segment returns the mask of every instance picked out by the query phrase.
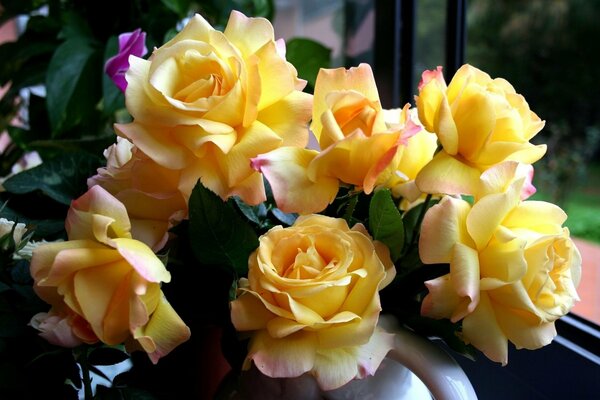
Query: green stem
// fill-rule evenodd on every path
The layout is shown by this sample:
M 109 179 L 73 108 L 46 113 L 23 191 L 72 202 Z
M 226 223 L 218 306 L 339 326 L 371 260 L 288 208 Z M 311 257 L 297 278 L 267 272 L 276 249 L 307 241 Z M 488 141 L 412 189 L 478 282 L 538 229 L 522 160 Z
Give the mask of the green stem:
M 351 223 L 351 219 L 355 210 L 356 206 L 358 202 L 358 193 L 356 193 L 351 197 L 350 197 L 344 214 L 343 217 L 349 224 Z
M 89 350 L 86 345 L 79 354 L 78 361 L 81 367 L 82 373 L 82 378 L 84 390 L 84 396 L 85 400 L 93 400 L 93 394 L 91 382 L 92 381 L 90 373 L 89 365 L 88 360 L 88 352 Z

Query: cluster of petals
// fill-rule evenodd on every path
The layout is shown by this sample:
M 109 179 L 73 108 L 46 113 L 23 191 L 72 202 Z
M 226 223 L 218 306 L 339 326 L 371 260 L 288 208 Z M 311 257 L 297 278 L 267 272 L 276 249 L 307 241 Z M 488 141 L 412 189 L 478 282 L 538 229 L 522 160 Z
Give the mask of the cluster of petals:
M 399 149 L 407 144 L 407 140 L 421 129 L 407 116 L 408 106 L 398 112 L 403 116 L 388 114 L 393 120 L 389 123 L 385 120 L 386 114 L 381 105 L 372 70 L 368 64 L 360 64 L 357 68 L 320 69 L 315 85 L 311 129 L 318 142 L 320 150 L 300 148 L 283 147 L 252 159 L 252 166 L 263 173 L 271 185 L 278 207 L 285 211 L 305 214 L 323 211 L 335 198 L 341 184 L 351 185 L 368 194 L 377 186 L 387 182 L 396 171 L 401 157 Z
M 440 66 L 435 71 L 424 71 L 416 102 L 420 120 L 428 131 L 433 132 L 438 136 L 442 149 L 420 172 L 416 180 L 417 187 L 424 193 L 463 194 L 472 194 L 478 184 L 480 174 L 491 167 L 504 161 L 515 161 L 531 164 L 540 159 L 545 153 L 546 145 L 535 145 L 529 142 L 543 127 L 544 123 L 530 108 L 523 96 L 517 93 L 510 83 L 501 78 L 492 79 L 488 74 L 466 63 L 456 73 L 448 86 L 445 81 Z
M 99 185 L 110 193 L 126 207 L 131 226 L 132 237 L 145 243 L 155 252 L 161 250 L 169 239 L 169 230 L 187 216 L 187 202 L 182 193 L 178 188 L 181 171 L 165 168 L 148 157 L 126 139 L 118 137 L 117 142 L 105 150 L 106 166 L 98 169 L 97 174 L 88 179 L 88 187 Z
M 426 213 L 422 224 L 419 245 L 420 258 L 426 264 L 447 263 L 451 266 L 448 274 L 426 282 L 429 292 L 422 304 L 422 315 L 435 318 L 447 318 L 454 322 L 462 321 L 462 339 L 478 348 L 491 359 L 506 365 L 508 361 L 508 340 L 518 348 L 536 349 L 550 343 L 556 335 L 554 321 L 568 313 L 578 298 L 576 290 L 581 276 L 581 256 L 570 237 L 568 229 L 562 226 L 567 216 L 557 205 L 541 201 L 521 200 L 528 169 L 520 168 L 517 162 L 504 162 L 482 173 L 477 196 L 473 205 L 461 198 L 446 196 Z
M 35 316 L 31 324 L 42 331 L 42 335 L 57 345 L 73 346 L 79 342 L 92 343 L 99 341 L 111 345 L 125 343 L 129 350 L 144 350 L 154 363 L 190 337 L 190 331 L 168 302 L 161 289 L 161 282 L 169 282 L 171 277 L 163 264 L 146 244 L 131 238 L 131 225 L 124 205 L 97 184 L 78 199 L 73 201 L 66 220 L 66 228 L 69 240 L 41 245 L 34 249 L 31 264 L 31 273 L 34 280 L 34 289 L 38 296 L 53 307 L 48 313 Z
M 225 199 L 231 196 L 238 196 L 248 204 L 258 204 L 266 199 L 262 176 L 249 166 L 251 158 L 282 146 L 305 146 L 308 141 L 308 125 L 313 96 L 302 91 L 307 82 L 298 79 L 296 69 L 285 58 L 285 47 L 283 41 L 275 41 L 273 27 L 267 19 L 247 17 L 234 10 L 223 32 L 216 30 L 199 14 L 194 15 L 183 29 L 171 40 L 155 50 L 148 60 L 133 56 L 129 58 L 130 67 L 127 72 L 126 106 L 133 118 L 133 122 L 115 125 L 115 129 L 119 135 L 127 138 L 148 157 L 163 167 L 180 171 L 179 188 L 186 199 L 200 178 L 203 185 Z
M 351 380 L 374 374 L 382 360 L 393 345 L 393 336 L 376 327 L 380 311 L 379 291 L 395 277 L 395 270 L 387 248 L 383 244 L 373 241 L 363 226 L 359 224 L 350 229 L 344 220 L 320 215 L 307 215 L 299 218 L 293 226 L 287 228 L 275 227 L 261 237 L 259 247 L 250 257 L 248 278 L 240 281 L 240 296 L 231 303 L 231 319 L 237 331 L 251 331 L 252 335 L 244 368 L 249 369 L 252 361 L 262 373 L 270 377 L 297 377 L 307 373 L 315 377 L 321 389 L 330 390 L 340 387 Z

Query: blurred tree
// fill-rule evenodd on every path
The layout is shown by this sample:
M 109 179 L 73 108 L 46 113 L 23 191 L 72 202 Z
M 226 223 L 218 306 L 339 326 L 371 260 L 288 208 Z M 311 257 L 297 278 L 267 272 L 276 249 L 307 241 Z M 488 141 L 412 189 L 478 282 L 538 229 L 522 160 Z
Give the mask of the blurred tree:
M 585 174 L 587 164 L 597 156 L 600 139 L 600 75 L 596 67 L 600 62 L 600 25 L 597 21 L 600 14 L 600 0 L 531 0 L 526 2 L 517 0 L 481 0 L 469 3 L 467 62 L 489 72 L 492 77 L 502 77 L 511 82 L 517 91 L 525 96 L 531 107 L 548 124 L 533 141 L 548 144 L 548 153 L 537 172 L 537 185 L 559 203 L 564 202 L 566 196 Z

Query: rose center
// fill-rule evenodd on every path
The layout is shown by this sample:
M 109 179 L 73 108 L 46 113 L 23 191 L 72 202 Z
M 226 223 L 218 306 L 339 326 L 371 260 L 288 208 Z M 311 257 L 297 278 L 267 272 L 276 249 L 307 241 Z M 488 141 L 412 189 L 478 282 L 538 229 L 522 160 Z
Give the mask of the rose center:
M 333 263 L 333 261 L 326 261 L 313 245 L 304 250 L 299 249 L 294 261 L 284 272 L 283 276 L 294 279 L 312 279 L 318 276 L 329 264 Z
M 179 79 L 175 88 L 173 97 L 181 101 L 190 103 L 205 98 L 222 94 L 223 90 L 223 75 L 224 75 L 221 64 L 216 60 L 196 52 L 185 52 L 183 57 L 178 60 Z
M 364 101 L 357 105 L 347 106 L 335 111 L 334 116 L 345 136 L 349 135 L 357 129 L 361 129 L 366 136 L 370 136 L 372 131 L 376 115 L 376 111 L 368 104 L 368 100 L 364 99 Z

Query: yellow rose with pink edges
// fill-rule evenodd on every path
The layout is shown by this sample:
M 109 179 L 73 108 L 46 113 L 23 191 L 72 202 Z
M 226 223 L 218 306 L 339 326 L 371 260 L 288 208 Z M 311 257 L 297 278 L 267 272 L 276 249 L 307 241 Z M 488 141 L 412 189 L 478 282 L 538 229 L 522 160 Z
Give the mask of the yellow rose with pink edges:
M 374 374 L 382 360 L 393 345 L 393 336 L 376 328 L 380 310 L 379 290 L 392 281 L 396 271 L 384 244 L 373 241 L 363 226 L 359 224 L 350 229 L 344 220 L 318 215 L 307 215 L 299 218 L 293 226 L 287 228 L 275 227 L 260 238 L 259 248 L 250 256 L 248 278 L 240 280 L 240 296 L 230 304 L 232 323 L 239 332 L 250 331 L 252 335 L 243 369 L 250 368 L 252 361 L 263 374 L 272 377 L 296 377 L 306 373 L 313 374 L 322 390 L 332 390 L 354 379 Z
M 416 102 L 420 120 L 428 131 L 436 133 L 443 148 L 419 174 L 415 182 L 420 190 L 427 193 L 462 194 L 473 194 L 481 173 L 487 169 L 504 161 L 514 161 L 531 164 L 540 159 L 545 153 L 546 145 L 535 145 L 529 142 L 543 127 L 544 123 L 530 108 L 523 96 L 517 93 L 511 84 L 502 78 L 493 79 L 486 73 L 466 63 L 456 73 L 448 86 L 445 81 L 440 67 L 436 70 L 424 72 Z
M 536 349 L 549 344 L 556 335 L 555 321 L 569 312 L 578 297 L 576 290 L 581 276 L 581 256 L 570 237 L 568 229 L 562 226 L 567 216 L 557 205 L 540 201 L 520 201 L 525 180 L 513 161 L 497 165 L 482 174 L 480 196 L 473 205 L 459 198 L 448 196 L 427 211 L 422 224 L 419 245 L 419 254 L 424 264 L 450 263 L 450 273 L 426 282 L 429 293 L 423 301 L 421 310 L 424 317 L 447 318 L 454 322 L 462 321 L 462 339 L 480 349 L 488 358 L 506 365 L 508 361 L 508 340 L 518 348 Z
M 262 172 L 269 181 L 279 208 L 287 212 L 309 213 L 322 211 L 335 197 L 341 184 L 352 185 L 369 195 L 377 185 L 384 184 L 395 171 L 400 159 L 399 148 L 407 144 L 406 140 L 420 130 L 406 115 L 388 124 L 385 120 L 385 113 L 381 106 L 372 70 L 367 63 L 351 68 L 321 69 L 316 79 L 311 129 L 319 143 L 321 151 L 299 148 L 283 147 L 257 157 L 252 160 L 253 167 Z M 399 112 L 408 114 L 408 106 Z
M 31 263 L 31 274 L 34 280 L 34 289 L 38 296 L 52 306 L 48 315 L 38 316 L 31 322 L 56 344 L 72 344 L 80 340 L 87 343 L 99 341 L 111 345 L 126 343 L 128 350 L 140 349 L 146 352 L 154 363 L 190 337 L 190 330 L 167 301 L 161 289 L 161 282 L 169 282 L 171 277 L 163 264 L 146 244 L 131 238 L 130 225 L 125 206 L 99 186 L 95 186 L 71 204 L 66 223 L 69 241 L 45 244 L 37 247 L 33 252 Z M 70 327 L 72 336 L 64 331 Z
M 96 185 L 103 187 L 117 199 L 125 205 L 131 224 L 132 237 L 145 243 L 156 252 L 162 249 L 169 238 L 168 230 L 187 217 L 187 201 L 178 188 L 181 172 L 164 167 L 152 160 L 126 139 L 118 137 L 116 143 L 105 150 L 104 154 L 107 161 L 106 166 L 98 169 L 98 173 L 87 181 L 89 187 Z
M 133 142 L 143 153 L 163 167 L 181 171 L 180 188 L 187 199 L 198 180 L 224 199 L 236 195 L 249 204 L 258 204 L 266 199 L 262 176 L 249 166 L 251 158 L 282 146 L 306 146 L 308 139 L 308 129 L 312 100 L 311 95 L 301 92 L 307 82 L 298 79 L 296 70 L 285 58 L 285 46 L 283 41 L 275 41 L 273 27 L 266 18 L 249 18 L 234 10 L 223 32 L 215 30 L 200 14 L 194 15 L 184 29 L 168 42 L 155 50 L 148 60 L 132 56 L 127 74 L 126 105 L 134 120 L 130 123 L 116 125 L 117 133 Z

